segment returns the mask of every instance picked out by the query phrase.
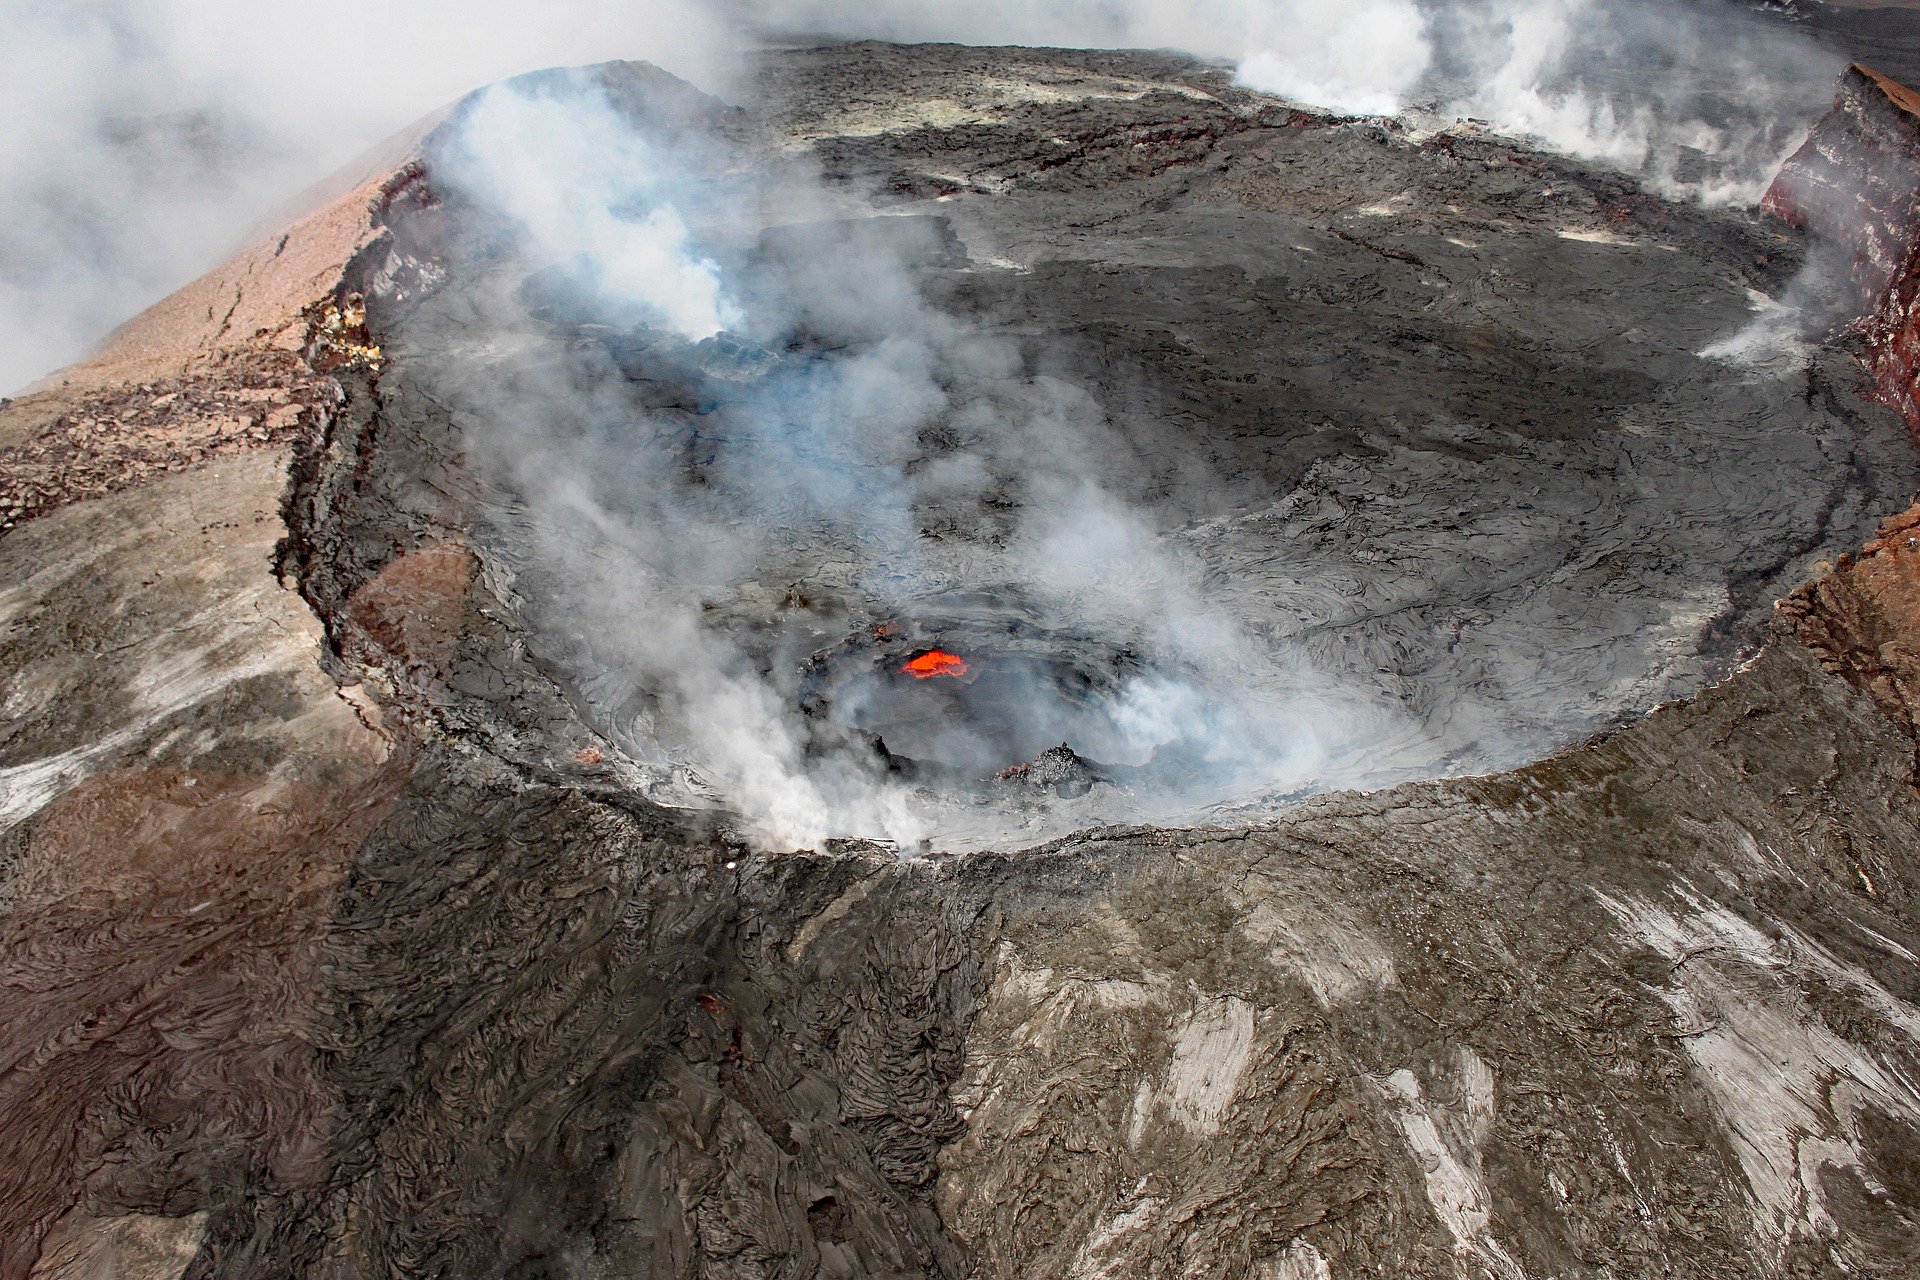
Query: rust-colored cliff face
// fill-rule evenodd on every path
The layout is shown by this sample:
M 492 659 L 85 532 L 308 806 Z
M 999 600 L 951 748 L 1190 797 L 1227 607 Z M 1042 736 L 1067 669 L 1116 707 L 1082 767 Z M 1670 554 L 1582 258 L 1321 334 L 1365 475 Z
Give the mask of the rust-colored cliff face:
M 1920 503 L 1882 523 L 1879 536 L 1865 545 L 1858 555 L 1841 555 L 1834 571 L 1800 588 L 1777 606 L 1801 640 L 1813 650 L 1827 669 L 1869 693 L 1889 716 L 1911 732 L 1920 721 Z
M 1856 63 L 1843 74 L 1832 110 L 1814 128 L 1803 145 L 1784 165 L 1763 199 L 1764 209 L 1840 243 L 1854 254 L 1850 275 L 1861 302 L 1860 328 L 1866 340 L 1866 360 L 1883 399 L 1920 432 L 1920 397 L 1916 393 L 1916 377 L 1920 372 L 1920 93 Z

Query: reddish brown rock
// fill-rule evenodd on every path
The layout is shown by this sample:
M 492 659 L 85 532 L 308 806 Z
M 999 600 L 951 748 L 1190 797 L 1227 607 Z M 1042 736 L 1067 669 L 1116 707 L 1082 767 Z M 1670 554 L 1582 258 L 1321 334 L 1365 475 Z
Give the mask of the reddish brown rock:
M 1780 612 L 1792 623 L 1799 638 L 1815 652 L 1825 667 L 1871 695 L 1884 712 L 1912 733 L 1920 722 L 1920 503 L 1883 523 L 1878 537 L 1864 546 L 1856 556 L 1842 556 L 1833 571 L 1806 585 L 1780 603 Z
M 124 490 L 154 476 L 260 445 L 278 446 L 317 432 L 339 396 L 328 375 L 347 367 L 377 367 L 382 355 L 365 334 L 363 308 L 342 277 L 349 261 L 378 237 L 381 212 L 417 172 L 402 162 L 429 121 L 368 159 L 368 173 L 336 181 L 334 191 L 290 226 L 165 298 L 115 331 L 92 358 L 46 377 L 12 400 L 0 400 L 0 532 L 73 502 Z
M 95 778 L 58 797 L 38 821 L 15 879 L 0 967 L 9 1015 L 0 1031 L 0 1133 L 0 1276 L 26 1275 L 51 1224 L 85 1196 L 106 1204 L 165 1203 L 185 1191 L 178 1168 L 189 1149 L 295 1186 L 312 1184 L 324 1173 L 331 1100 L 313 1072 L 312 1021 L 319 952 L 347 860 L 384 813 L 394 787 L 379 776 L 330 790 L 259 778 L 135 768 Z
M 404 664 L 422 669 L 415 676 L 430 679 L 441 674 L 452 657 L 462 605 L 479 566 L 470 552 L 459 546 L 436 546 L 401 554 L 350 595 L 346 610 L 351 626 L 342 643 L 348 657 L 364 665 Z
M 1916 374 L 1920 372 L 1920 93 L 1856 63 L 1843 74 L 1833 107 L 1783 167 L 1763 199 L 1762 208 L 1835 241 L 1852 252 L 1850 278 L 1862 308 L 1858 326 L 1866 345 L 1865 358 L 1882 398 L 1920 432 L 1920 398 L 1916 394 Z

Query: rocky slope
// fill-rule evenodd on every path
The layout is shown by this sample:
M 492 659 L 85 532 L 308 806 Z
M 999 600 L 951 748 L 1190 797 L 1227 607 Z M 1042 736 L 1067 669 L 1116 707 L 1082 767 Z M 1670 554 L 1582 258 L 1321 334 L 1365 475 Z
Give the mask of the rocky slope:
M 1845 72 L 1831 112 L 1817 123 L 1800 149 L 1787 160 L 1763 200 L 1763 208 L 1796 223 L 1813 226 L 1821 236 L 1852 253 L 1849 278 L 1861 314 L 1857 326 L 1881 398 L 1920 432 L 1920 368 L 1916 308 L 1920 303 L 1920 134 L 1920 94 L 1857 63 Z
M 1146 464 L 1132 474 L 1210 569 L 1209 586 L 1349 680 L 1384 666 L 1440 737 L 1485 669 L 1506 660 L 1540 760 L 1509 772 L 1326 795 L 1213 826 L 1110 826 L 1034 848 L 903 858 L 855 840 L 822 852 L 757 852 L 721 804 L 672 808 L 557 629 L 527 608 L 530 553 L 459 376 L 517 358 L 482 306 L 504 260 L 424 151 L 165 309 L 87 369 L 0 410 L 25 500 L 0 546 L 5 931 L 0 942 L 0 1275 L 1265 1276 L 1905 1276 L 1920 1245 L 1920 872 L 1910 645 L 1919 565 L 1902 519 L 1769 615 L 1815 560 L 1862 544 L 1920 475 L 1904 432 L 1839 352 L 1757 374 L 1698 358 L 1791 269 L 1800 246 L 1761 224 L 1658 204 L 1612 178 L 1481 138 L 1314 117 L 1231 88 L 1217 69 L 1146 55 L 840 46 L 776 54 L 754 111 L 707 122 L 754 153 L 815 157 L 844 214 L 877 201 L 944 216 L 967 256 L 915 268 L 940 307 L 1039 339 Z M 239 369 L 255 369 L 286 422 L 216 430 Z M 692 101 L 642 69 L 598 72 L 641 113 Z M 650 369 L 644 394 L 677 404 L 700 380 Z M 1189 454 L 1236 486 L 1173 483 Z

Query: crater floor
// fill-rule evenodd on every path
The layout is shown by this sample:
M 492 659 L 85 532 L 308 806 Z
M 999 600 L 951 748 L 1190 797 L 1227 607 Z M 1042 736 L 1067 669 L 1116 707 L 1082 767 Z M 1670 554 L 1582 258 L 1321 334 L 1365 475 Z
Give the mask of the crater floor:
M 1871 531 L 1920 484 L 1920 457 L 1896 421 L 1853 396 L 1858 371 L 1839 352 L 1780 348 L 1743 363 L 1702 353 L 1751 327 L 1805 250 L 1782 226 L 1650 198 L 1624 180 L 1459 127 L 1440 133 L 1308 114 L 1232 86 L 1226 71 L 1165 56 L 852 44 L 776 53 L 745 117 L 629 70 L 534 81 L 536 93 L 609 104 L 618 127 L 667 149 L 672 178 L 616 190 L 681 212 L 738 309 L 736 329 L 695 346 L 609 310 L 516 223 L 513 202 L 472 194 L 471 124 L 450 126 L 437 170 L 452 202 L 394 220 L 402 260 L 436 280 L 423 297 L 372 301 L 385 351 L 382 421 L 418 445 L 355 513 L 401 544 L 461 523 L 580 713 L 647 777 L 657 798 L 696 803 L 686 773 L 752 811 L 757 774 L 701 726 L 722 713 L 681 679 L 763 681 L 769 701 L 791 710 L 807 657 L 903 619 L 929 642 L 977 631 L 981 608 L 1033 633 L 1083 637 L 1159 665 L 1163 684 L 1118 687 L 1156 725 L 1190 714 L 1219 749 L 1200 766 L 1104 784 L 1069 803 L 943 792 L 888 780 L 940 848 L 980 847 L 1107 822 L 1247 816 L 1311 791 L 1506 768 L 1547 754 L 1722 677 L 1758 644 L 1773 599 Z M 820 728 L 785 714 L 777 729 L 813 753 L 793 773 L 819 770 Z M 436 513 L 460 485 L 486 487 L 486 519 Z M 890 834 L 850 802 L 833 836 Z M 697 609 L 698 619 L 659 645 L 631 634 Z M 1135 753 L 1195 754 L 1167 728 Z M 726 657 L 686 660 L 705 634 Z

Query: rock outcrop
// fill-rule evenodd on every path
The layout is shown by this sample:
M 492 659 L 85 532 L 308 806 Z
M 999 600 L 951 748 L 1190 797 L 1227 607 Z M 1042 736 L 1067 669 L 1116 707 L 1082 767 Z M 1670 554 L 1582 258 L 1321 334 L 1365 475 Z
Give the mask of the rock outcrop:
M 1108 827 L 1031 848 L 902 859 L 861 843 L 770 856 L 738 841 L 724 809 L 661 806 L 551 639 L 522 623 L 511 508 L 473 457 L 454 356 L 496 358 L 473 246 L 418 155 L 309 223 L 340 229 L 268 306 L 155 365 L 134 351 L 0 410 L 7 438 L 80 443 L 74 410 L 142 423 L 168 379 L 209 379 L 265 350 L 272 394 L 303 406 L 292 442 L 176 433 L 182 465 L 36 497 L 0 540 L 0 819 L 0 1279 L 95 1274 L 111 1263 L 147 1276 L 1153 1277 L 1863 1277 L 1908 1280 L 1920 1235 L 1920 809 L 1913 720 L 1914 558 L 1903 522 L 1775 612 L 1769 603 L 1910 499 L 1916 460 L 1893 414 L 1861 401 L 1847 359 L 1829 349 L 1780 384 L 1718 372 L 1691 352 L 1745 314 L 1740 278 L 1793 251 L 1759 225 L 1647 201 L 1608 177 L 1466 134 L 1442 146 L 1369 124 L 1301 116 L 1233 88 L 1219 69 L 1159 55 L 838 45 L 774 55 L 757 126 L 848 184 L 950 219 L 972 259 L 927 267 L 942 303 L 1014 330 L 1071 334 L 1078 364 L 1149 460 L 1204 454 L 1260 481 L 1255 506 L 1194 517 L 1179 536 L 1219 548 L 1217 594 L 1302 604 L 1297 643 L 1361 669 L 1429 661 L 1494 691 L 1502 671 L 1609 702 L 1603 733 L 1506 772 L 1323 796 L 1200 828 Z M 1272 548 L 1301 549 L 1302 592 L 1270 595 Z M 244 266 L 184 296 L 230 298 Z
M 1814 126 L 1803 146 L 1786 161 L 1762 202 L 1766 210 L 1814 231 L 1852 254 L 1848 280 L 1858 302 L 1865 361 L 1874 376 L 1880 397 L 1920 433 L 1920 93 L 1856 63 L 1843 74 L 1831 112 Z
M 1828 669 L 1871 695 L 1885 713 L 1911 732 L 1920 728 L 1920 589 L 1920 505 L 1885 520 L 1876 537 L 1854 554 L 1842 554 L 1834 568 L 1780 602 L 1780 613 Z

